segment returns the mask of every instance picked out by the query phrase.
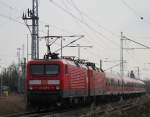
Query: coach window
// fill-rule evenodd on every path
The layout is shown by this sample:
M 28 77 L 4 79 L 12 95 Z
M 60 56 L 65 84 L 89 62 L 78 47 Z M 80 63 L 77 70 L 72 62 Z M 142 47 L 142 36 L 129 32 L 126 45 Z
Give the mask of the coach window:
M 134 87 L 134 84 L 132 82 L 132 87 Z
M 108 87 L 109 85 L 109 81 L 107 79 L 106 83 Z
M 111 81 L 111 85 L 114 86 L 114 83 L 112 78 Z
M 123 85 L 125 86 L 124 87 L 126 88 L 127 87 L 127 83 Z
M 118 81 L 116 81 L 116 89 L 118 86 Z
M 108 82 L 106 78 L 106 87 L 108 84 Z
M 120 88 L 120 83 L 118 79 L 118 85 Z
M 107 85 L 110 86 L 111 84 L 110 80 L 108 78 L 107 80 Z
M 143 88 L 145 88 L 145 85 L 143 85 Z
M 131 85 L 133 84 L 129 83 L 129 87 L 133 86 Z
M 111 82 L 108 78 L 108 86 L 111 86 Z

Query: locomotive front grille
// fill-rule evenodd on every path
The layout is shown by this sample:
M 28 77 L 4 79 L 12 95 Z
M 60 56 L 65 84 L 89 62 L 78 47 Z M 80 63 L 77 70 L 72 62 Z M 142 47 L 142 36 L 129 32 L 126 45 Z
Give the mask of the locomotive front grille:
M 51 91 L 28 91 L 28 95 L 26 96 L 28 96 L 28 100 L 33 103 L 37 103 L 35 104 L 40 103 L 43 104 L 41 103 L 46 103 L 50 104 L 58 102 L 61 98 L 61 91 L 49 92 Z

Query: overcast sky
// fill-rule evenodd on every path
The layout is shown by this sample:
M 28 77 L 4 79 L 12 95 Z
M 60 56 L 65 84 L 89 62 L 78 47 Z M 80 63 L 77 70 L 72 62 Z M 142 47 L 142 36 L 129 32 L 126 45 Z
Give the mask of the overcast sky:
M 46 35 L 46 31 L 45 25 L 50 24 L 50 34 L 53 35 L 85 35 L 81 40 L 71 45 L 79 44 L 85 46 L 93 46 L 93 48 L 81 48 L 81 58 L 85 59 L 89 61 L 96 62 L 99 66 L 99 60 L 108 61 L 103 63 L 104 69 L 106 69 L 114 65 L 119 63 L 120 55 L 120 33 L 123 32 L 125 36 L 135 41 L 139 42 L 148 46 L 150 46 L 150 7 L 150 0 L 87 0 L 39 0 L 40 36 Z M 29 40 L 31 40 L 29 31 L 21 19 L 23 11 L 25 11 L 32 6 L 32 0 L 0 0 L 0 63 L 3 67 L 7 66 L 13 62 L 17 62 L 17 48 L 22 48 L 23 43 L 25 46 L 25 52 L 24 56 L 26 57 L 27 38 L 27 34 L 29 34 Z M 150 67 L 150 50 L 146 49 L 142 50 L 129 50 L 124 52 L 124 57 L 127 62 L 125 71 L 133 70 L 137 71 L 137 66 L 141 67 L 140 68 L 141 75 L 145 77 L 149 75 Z M 77 48 L 65 48 L 63 51 L 63 55 L 68 56 L 77 56 L 78 54 Z M 46 51 L 45 40 L 40 40 L 40 57 L 43 58 L 43 55 Z M 125 47 L 137 47 L 141 48 L 142 46 L 137 45 L 127 41 L 124 43 Z M 57 41 L 52 47 L 52 51 L 54 51 L 60 47 L 60 41 Z M 68 38 L 63 41 L 64 45 L 68 43 L 73 40 Z M 119 73 L 119 66 L 111 70 Z M 28 46 L 31 46 L 30 42 Z

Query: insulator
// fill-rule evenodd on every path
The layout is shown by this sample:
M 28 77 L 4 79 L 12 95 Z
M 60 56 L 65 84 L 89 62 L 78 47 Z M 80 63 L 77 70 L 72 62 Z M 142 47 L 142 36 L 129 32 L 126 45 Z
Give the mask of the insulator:
M 139 18 L 142 20 L 145 18 L 141 17 Z
M 28 17 L 30 17 L 30 10 L 28 8 Z
M 31 9 L 30 12 L 31 17 L 33 14 Z
M 22 18 L 24 18 L 24 11 L 23 14 Z
M 50 45 L 48 45 L 48 51 L 50 51 Z

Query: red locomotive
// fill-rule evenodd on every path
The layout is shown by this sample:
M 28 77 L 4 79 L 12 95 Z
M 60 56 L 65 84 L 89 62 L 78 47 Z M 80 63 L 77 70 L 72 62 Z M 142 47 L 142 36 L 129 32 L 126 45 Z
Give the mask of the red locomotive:
M 114 75 L 103 72 L 103 71 L 96 68 L 94 63 L 86 62 L 88 63 L 82 63 L 76 60 L 60 59 L 56 58 L 58 59 L 51 59 L 45 60 L 47 59 L 39 60 L 32 60 L 27 63 L 26 80 L 26 84 L 27 98 L 28 104 L 32 105 L 43 104 L 48 104 L 48 105 L 65 103 L 71 103 L 84 102 L 91 101 L 95 96 L 97 100 L 102 97 L 107 97 L 118 96 L 116 97 L 131 95 L 140 95 L 144 93 L 145 93 L 145 86 L 144 82 L 139 80 L 127 77 L 123 78 L 119 76 Z

